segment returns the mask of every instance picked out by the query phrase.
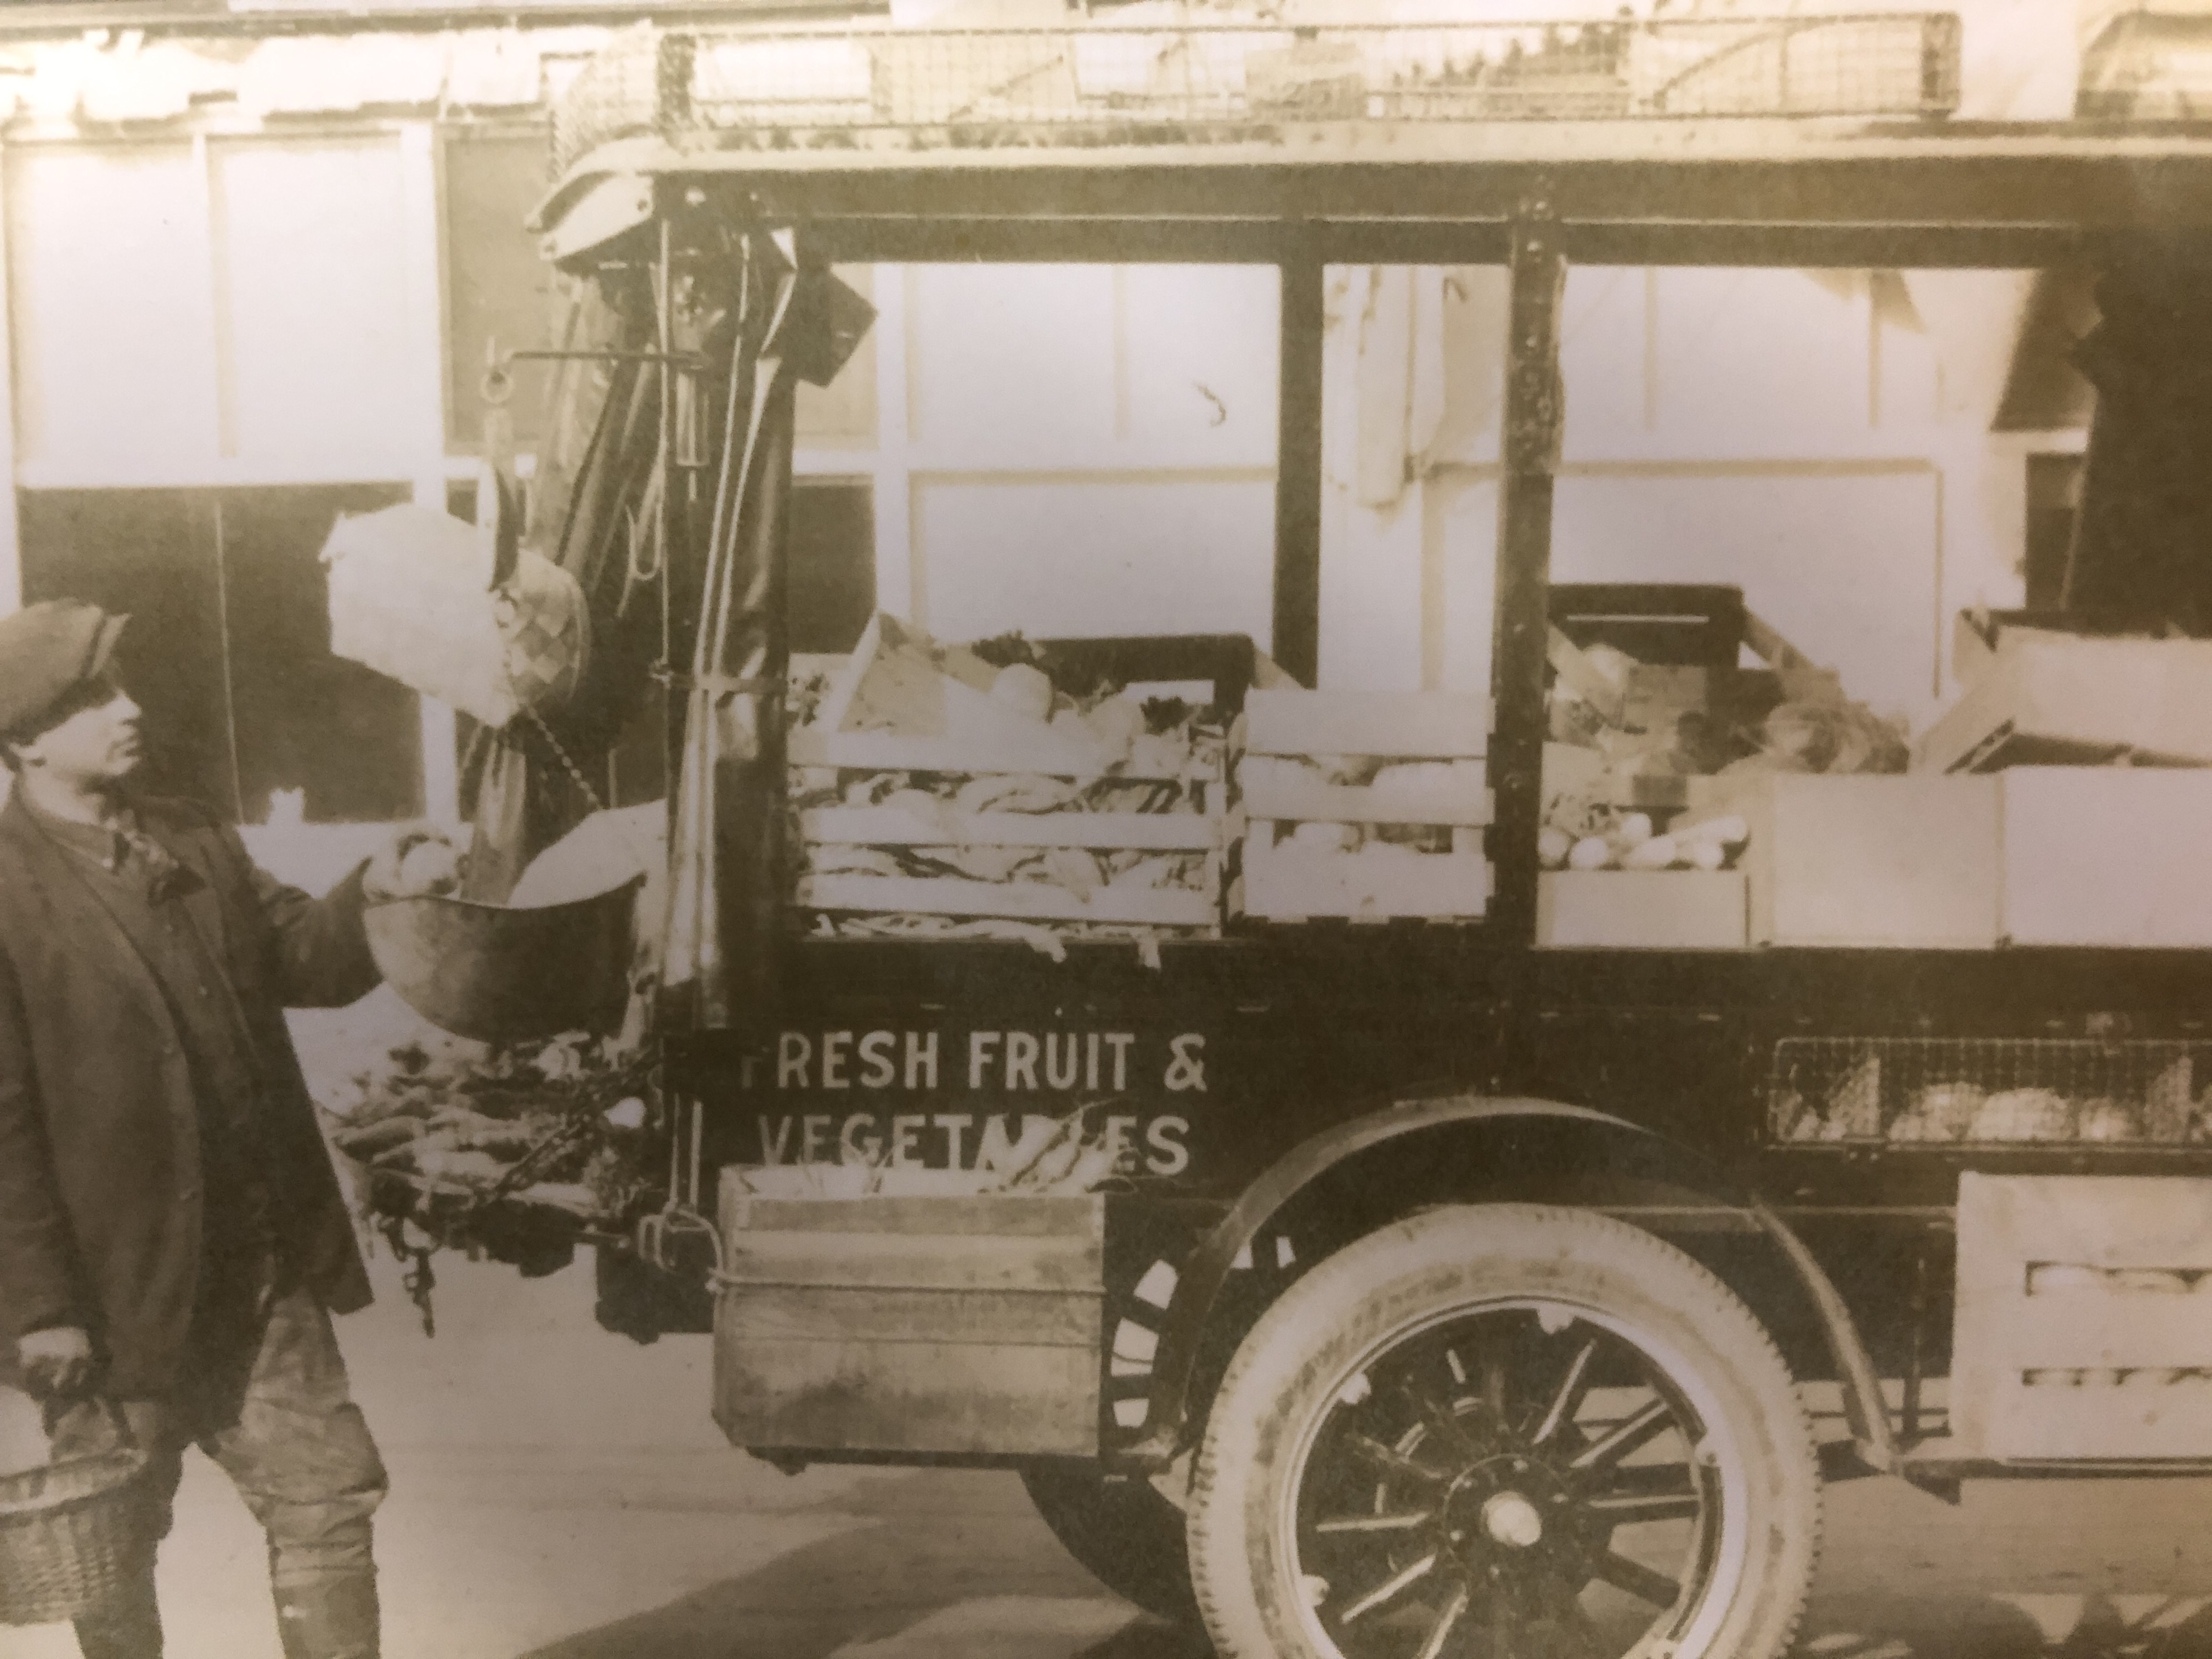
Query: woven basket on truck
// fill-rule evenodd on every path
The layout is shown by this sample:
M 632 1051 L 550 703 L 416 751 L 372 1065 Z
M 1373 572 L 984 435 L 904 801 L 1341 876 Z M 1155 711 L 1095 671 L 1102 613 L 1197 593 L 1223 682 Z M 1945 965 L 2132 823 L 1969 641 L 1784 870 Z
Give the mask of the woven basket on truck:
M 67 1622 L 112 1595 L 141 1568 L 149 1547 L 140 1492 L 150 1462 L 114 1413 L 119 1443 L 107 1450 L 0 1475 L 0 1625 L 20 1626 Z

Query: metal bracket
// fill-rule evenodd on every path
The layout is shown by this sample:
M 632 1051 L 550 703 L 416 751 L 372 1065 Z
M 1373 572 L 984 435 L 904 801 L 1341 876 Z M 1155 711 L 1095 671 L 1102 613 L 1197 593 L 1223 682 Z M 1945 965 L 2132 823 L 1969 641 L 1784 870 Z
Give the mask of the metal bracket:
M 495 406 L 506 403 L 514 392 L 513 364 L 527 361 L 556 361 L 630 362 L 663 364 L 701 373 L 712 367 L 709 358 L 697 353 L 599 349 L 523 349 L 501 352 L 494 341 L 487 343 L 487 366 L 479 387 L 480 398 Z

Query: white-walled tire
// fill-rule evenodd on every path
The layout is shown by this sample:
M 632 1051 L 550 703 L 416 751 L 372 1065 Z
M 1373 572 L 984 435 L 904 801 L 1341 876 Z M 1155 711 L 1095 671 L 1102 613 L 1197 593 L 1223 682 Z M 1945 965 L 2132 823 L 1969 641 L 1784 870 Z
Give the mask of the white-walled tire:
M 1788 1370 L 1754 1315 L 1711 1273 L 1653 1235 L 1586 1211 L 1500 1204 L 1428 1212 L 1361 1240 L 1316 1267 L 1269 1310 L 1237 1351 L 1211 1410 L 1194 1478 L 1189 1528 L 1193 1583 L 1219 1659 L 1777 1659 L 1793 1637 L 1817 1557 L 1820 1487 L 1814 1438 Z

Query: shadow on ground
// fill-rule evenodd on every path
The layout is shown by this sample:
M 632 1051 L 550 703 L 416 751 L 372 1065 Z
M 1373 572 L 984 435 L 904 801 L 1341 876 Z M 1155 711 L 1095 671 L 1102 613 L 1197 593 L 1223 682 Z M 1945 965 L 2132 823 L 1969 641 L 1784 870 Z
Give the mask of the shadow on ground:
M 524 1659 L 1211 1659 L 1204 1638 L 1143 1615 L 1105 1590 L 1054 1545 L 1040 1546 L 1041 1527 L 1024 1505 L 950 1502 L 942 1483 L 920 1473 L 890 1475 L 842 1495 L 836 1507 L 871 1517 L 865 1525 L 794 1548 L 769 1563 L 669 1602 L 532 1650 Z M 2212 1659 L 2212 1602 L 2205 1595 L 2057 1589 L 2073 1571 L 2009 1572 L 2018 1559 L 2003 1537 L 1979 1539 L 1999 1579 L 2045 1585 L 2044 1592 L 2015 1594 L 1962 1585 L 1915 1587 L 1881 1570 L 1863 1571 L 1816 1591 L 1793 1659 Z
M 1797 1644 L 1796 1659 L 2212 1659 L 2212 1608 L 2203 1595 L 2091 1594 L 1887 1597 L 1860 1595 L 1831 1601 L 1815 1608 L 1816 1620 Z
M 855 1659 L 1206 1659 L 1211 1650 L 1202 1640 L 1145 1616 L 1112 1595 L 1055 1547 L 1037 1547 L 1039 1524 L 1027 1510 L 948 1511 L 924 1475 L 892 1477 L 844 1500 L 879 1518 L 875 1523 L 796 1548 L 759 1568 L 653 1608 L 532 1650 L 524 1659 L 827 1659 L 834 1654 Z

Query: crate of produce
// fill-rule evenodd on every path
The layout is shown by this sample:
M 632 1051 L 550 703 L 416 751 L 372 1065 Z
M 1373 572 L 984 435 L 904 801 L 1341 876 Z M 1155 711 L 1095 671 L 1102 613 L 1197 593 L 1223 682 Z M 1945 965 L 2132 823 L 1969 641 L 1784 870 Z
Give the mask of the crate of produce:
M 1961 1176 L 1958 1210 L 1958 1289 L 1948 1406 L 1952 1437 L 1965 1455 L 2016 1460 L 2197 1458 L 2212 1435 L 2212 1182 L 2178 1176 L 1992 1176 L 1970 1172 Z
M 2212 822 L 2212 769 L 2021 767 L 1998 774 L 2003 814 L 2002 934 L 2014 945 L 2193 950 L 2212 945 L 2212 881 L 2206 878 L 2205 826 Z
M 2033 630 L 2014 630 L 2000 635 L 1994 653 L 1959 700 L 1927 730 L 1916 746 L 1915 767 L 1936 772 L 1990 772 L 2016 766 L 2103 764 L 2122 758 L 2152 763 L 2212 764 L 2212 641 L 2060 636 Z
M 1716 780 L 1692 791 L 1695 811 L 1738 817 L 1747 829 L 1740 862 L 1748 878 L 1749 933 L 1753 945 L 1840 948 L 1989 949 L 2000 938 L 2002 869 L 2001 792 L 1995 778 L 1770 773 Z
M 1672 812 L 1689 805 L 1689 781 L 1778 750 L 1789 753 L 1795 770 L 1903 770 L 1902 739 L 1845 697 L 1837 672 L 1818 665 L 1747 606 L 1736 588 L 1679 585 L 1559 585 L 1552 590 L 1550 731 L 1557 747 L 1547 754 L 1547 795 L 1562 793 L 1571 767 L 1575 793 L 1595 805 Z M 1589 759 L 1577 766 L 1565 751 L 1577 750 Z
M 1238 861 L 1228 898 L 1231 914 L 1268 921 L 1424 919 L 1441 921 L 1476 919 L 1487 912 L 1493 878 L 1482 837 L 1493 808 L 1486 767 L 1492 708 L 1482 696 L 1450 693 L 1358 694 L 1273 690 L 1253 691 L 1231 736 L 1236 806 L 1230 839 Z
M 878 617 L 849 659 L 813 667 L 811 694 L 796 704 L 791 742 L 794 908 L 802 923 L 842 932 L 943 933 L 947 927 L 1218 932 L 1222 913 L 1225 732 L 1205 709 L 1115 690 L 1112 647 L 1144 642 L 1089 641 L 1059 648 L 1091 693 L 1079 701 L 1036 665 L 1037 648 L 1017 641 L 948 647 L 890 617 Z M 1171 666 L 1205 668 L 1217 683 L 1225 672 L 1205 641 L 1178 641 L 1148 655 Z
M 798 809 L 801 868 L 793 891 L 797 905 L 816 913 L 900 913 L 1041 922 L 1096 922 L 1207 930 L 1220 923 L 1223 883 L 1222 817 L 1202 805 L 1206 785 L 1175 779 L 841 773 L 836 784 L 802 799 L 835 800 Z
M 2212 1087 L 2197 1094 L 2200 1083 L 2212 1083 L 2212 1046 L 2181 1040 L 1786 1037 L 1777 1043 L 1768 1087 L 1770 1129 L 1777 1142 L 1808 1148 L 1935 1150 L 2056 1146 L 2071 1150 L 2172 1148 L 2212 1141 Z
M 714 1418 L 733 1443 L 750 1449 L 1096 1455 L 1099 1437 L 1104 1199 L 1093 1194 L 765 1199 L 754 1195 L 738 1169 L 723 1174 L 720 1215 L 725 1259 L 718 1277 L 714 1334 Z
M 1544 872 L 1538 878 L 1537 945 L 1558 948 L 1741 949 L 1747 945 L 1746 879 L 1741 872 L 1600 870 Z

